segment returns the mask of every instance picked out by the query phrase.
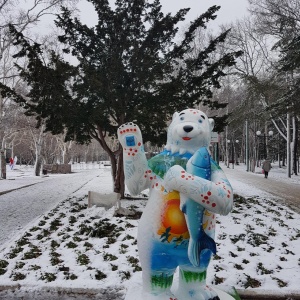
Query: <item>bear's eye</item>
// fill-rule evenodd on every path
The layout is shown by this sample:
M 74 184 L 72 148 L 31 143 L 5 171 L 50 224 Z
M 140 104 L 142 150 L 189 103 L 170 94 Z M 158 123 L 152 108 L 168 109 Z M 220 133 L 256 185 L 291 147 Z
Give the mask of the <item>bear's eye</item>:
M 180 117 L 180 120 L 183 121 L 184 119 L 184 117 Z
M 202 119 L 199 119 L 198 122 L 201 123 L 202 123 Z

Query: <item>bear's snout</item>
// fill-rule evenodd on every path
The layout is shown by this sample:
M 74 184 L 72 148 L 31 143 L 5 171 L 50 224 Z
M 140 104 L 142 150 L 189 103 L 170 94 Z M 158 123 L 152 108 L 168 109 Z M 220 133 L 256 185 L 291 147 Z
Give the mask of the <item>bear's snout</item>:
M 188 133 L 189 132 L 190 132 L 194 129 L 193 126 L 189 125 L 185 125 L 183 128 L 184 131 Z

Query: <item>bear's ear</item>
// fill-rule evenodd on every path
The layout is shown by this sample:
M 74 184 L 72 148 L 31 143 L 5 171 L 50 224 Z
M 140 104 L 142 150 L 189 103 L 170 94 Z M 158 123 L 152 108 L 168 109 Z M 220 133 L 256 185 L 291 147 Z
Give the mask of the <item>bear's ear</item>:
M 209 121 L 211 130 L 212 132 L 215 124 L 214 119 L 210 118 L 208 119 Z
M 180 115 L 178 114 L 180 113 L 176 112 L 173 114 L 172 121 L 178 116 Z

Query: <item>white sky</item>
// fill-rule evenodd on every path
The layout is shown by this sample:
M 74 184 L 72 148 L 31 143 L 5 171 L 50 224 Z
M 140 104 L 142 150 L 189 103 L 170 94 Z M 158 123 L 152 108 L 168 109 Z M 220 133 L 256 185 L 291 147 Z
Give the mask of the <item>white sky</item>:
M 248 0 L 175 0 L 160 0 L 163 12 L 167 13 L 171 12 L 173 15 L 181 9 L 184 8 L 191 8 L 189 12 L 187 13 L 185 21 L 178 25 L 179 27 L 183 26 L 196 18 L 200 15 L 207 11 L 208 8 L 214 5 L 218 5 L 222 7 L 220 9 L 217 13 L 217 18 L 208 24 L 208 28 L 215 30 L 218 30 L 219 26 L 227 24 L 234 23 L 237 19 L 241 19 L 248 14 L 247 7 L 248 9 Z M 94 26 L 97 22 L 97 15 L 93 5 L 86 0 L 80 0 L 77 6 L 80 12 L 80 16 L 82 23 L 83 23 L 90 27 Z M 52 32 L 56 27 L 53 22 L 55 15 L 44 15 L 38 24 L 31 27 L 31 31 L 37 34 L 47 34 Z M 32 6 L 32 0 L 28 0 L 19 8 L 28 8 Z M 111 5 L 114 6 L 115 0 L 110 0 Z
M 186 21 L 192 21 L 198 16 L 205 12 L 208 8 L 214 5 L 219 5 L 221 7 L 217 14 L 218 15 L 217 19 L 213 21 L 213 28 L 217 28 L 219 25 L 234 22 L 239 18 L 241 18 L 247 14 L 248 0 L 184 0 L 186 1 L 178 0 L 161 0 L 162 8 L 164 13 L 170 12 L 174 14 L 181 8 L 191 8 L 186 17 Z M 78 6 L 82 13 L 82 18 L 83 22 L 90 26 L 94 25 L 97 19 L 94 9 L 92 4 L 84 0 L 81 0 Z M 110 1 L 113 3 L 115 1 Z
M 183 1 L 179 0 L 175 1 L 169 0 L 161 0 L 161 3 L 165 12 L 175 12 L 182 8 L 186 8 L 187 7 L 191 8 L 187 16 L 187 20 L 192 20 L 206 11 L 210 7 L 214 5 L 219 5 L 221 7 L 217 14 L 218 15 L 217 19 L 212 22 L 216 23 L 221 24 L 233 22 L 238 18 L 240 18 L 247 14 L 248 0 L 187 0 Z

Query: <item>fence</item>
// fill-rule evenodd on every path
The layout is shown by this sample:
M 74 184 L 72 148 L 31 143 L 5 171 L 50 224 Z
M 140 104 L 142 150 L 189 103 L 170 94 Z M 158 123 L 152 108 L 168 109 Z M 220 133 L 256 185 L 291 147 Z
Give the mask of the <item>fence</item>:
M 83 162 L 79 163 L 75 163 L 71 164 L 71 169 L 72 171 L 79 170 L 97 169 L 104 168 L 109 168 L 111 165 L 109 161 L 101 161 L 99 162 L 89 162 L 87 163 Z

